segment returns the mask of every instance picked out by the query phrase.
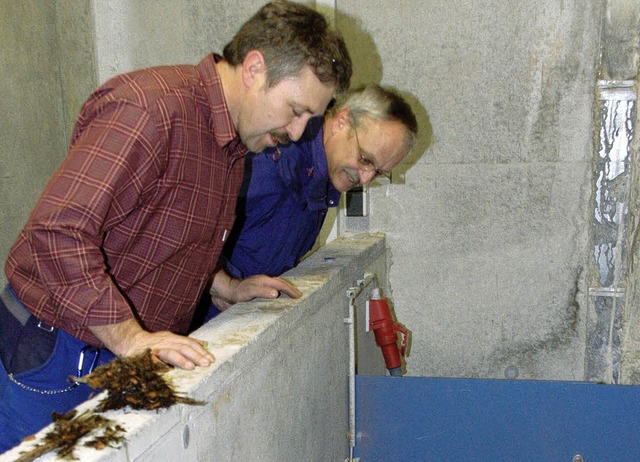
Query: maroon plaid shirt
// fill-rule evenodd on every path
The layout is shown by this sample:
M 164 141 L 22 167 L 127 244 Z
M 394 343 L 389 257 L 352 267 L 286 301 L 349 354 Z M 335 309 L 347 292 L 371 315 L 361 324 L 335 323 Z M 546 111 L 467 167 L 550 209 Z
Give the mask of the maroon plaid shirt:
M 5 267 L 9 281 L 23 302 L 38 319 L 63 329 L 86 342 L 101 345 L 86 326 L 118 323 L 135 316 L 148 331 L 170 330 L 177 333 L 186 333 L 196 304 L 218 262 L 218 258 L 235 216 L 236 196 L 242 180 L 246 148 L 239 140 L 228 112 L 213 54 L 197 65 L 168 66 L 141 70 L 113 78 L 95 92 L 85 104 L 76 123 L 69 153 L 51 179 L 11 251 Z

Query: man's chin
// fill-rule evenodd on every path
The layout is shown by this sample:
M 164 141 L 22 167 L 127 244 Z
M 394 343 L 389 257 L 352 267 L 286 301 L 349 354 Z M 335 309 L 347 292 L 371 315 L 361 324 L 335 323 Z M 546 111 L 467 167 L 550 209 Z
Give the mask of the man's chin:
M 256 153 L 261 151 L 268 146 L 268 144 L 264 137 L 260 137 L 262 138 L 252 138 L 247 140 L 243 140 L 244 144 L 245 144 L 249 151 Z
M 255 140 L 256 147 L 254 152 L 258 152 L 263 150 L 268 147 L 276 147 L 279 141 L 270 134 L 267 134 Z
M 334 186 L 339 192 L 344 193 L 358 185 L 354 185 L 350 182 L 342 182 L 336 186 L 334 182 Z

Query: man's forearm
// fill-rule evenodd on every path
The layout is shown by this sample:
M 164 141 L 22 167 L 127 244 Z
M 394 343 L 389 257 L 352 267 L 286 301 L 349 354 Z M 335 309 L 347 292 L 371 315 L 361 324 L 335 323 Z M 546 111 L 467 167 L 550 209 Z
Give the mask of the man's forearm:
M 234 299 L 234 286 L 240 282 L 232 277 L 223 269 L 221 269 L 216 273 L 214 274 L 210 291 L 212 296 L 219 300 L 221 299 L 230 304 L 236 303 L 237 300 Z
M 132 356 L 143 352 L 148 349 L 159 359 L 164 362 L 184 369 L 191 370 L 196 366 L 209 366 L 216 359 L 205 348 L 202 341 L 192 338 L 172 333 L 168 331 L 150 332 L 145 331 L 133 317 L 126 321 L 115 324 L 89 327 L 96 337 L 110 350 L 118 356 Z
M 144 331 L 134 317 L 120 323 L 114 324 L 95 326 L 88 326 L 89 329 L 105 346 L 108 349 L 118 356 L 128 356 L 134 353 L 135 349 L 136 339 Z

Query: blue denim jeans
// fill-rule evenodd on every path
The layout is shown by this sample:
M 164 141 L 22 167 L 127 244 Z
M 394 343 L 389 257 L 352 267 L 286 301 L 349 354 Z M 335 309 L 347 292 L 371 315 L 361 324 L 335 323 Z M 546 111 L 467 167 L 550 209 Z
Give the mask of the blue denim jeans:
M 23 438 L 35 433 L 52 422 L 52 412 L 65 413 L 87 399 L 93 392 L 90 386 L 69 381 L 68 377 L 88 374 L 93 368 L 111 361 L 115 357 L 109 350 L 93 348 L 62 330 L 57 329 L 55 346 L 47 361 L 33 369 L 12 374 L 7 372 L 4 364 L 0 360 L 0 454 L 19 444 Z

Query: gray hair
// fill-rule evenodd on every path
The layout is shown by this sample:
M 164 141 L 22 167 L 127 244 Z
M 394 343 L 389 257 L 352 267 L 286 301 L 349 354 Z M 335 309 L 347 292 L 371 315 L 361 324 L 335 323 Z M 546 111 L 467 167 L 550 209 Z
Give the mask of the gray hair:
M 405 144 L 408 152 L 412 150 L 416 141 L 418 128 L 415 115 L 407 102 L 394 91 L 376 84 L 368 84 L 349 91 L 339 96 L 333 106 L 328 110 L 328 114 L 333 116 L 346 107 L 349 111 L 351 118 L 351 127 L 355 129 L 361 125 L 363 117 L 381 121 L 395 121 L 400 123 L 406 128 Z

